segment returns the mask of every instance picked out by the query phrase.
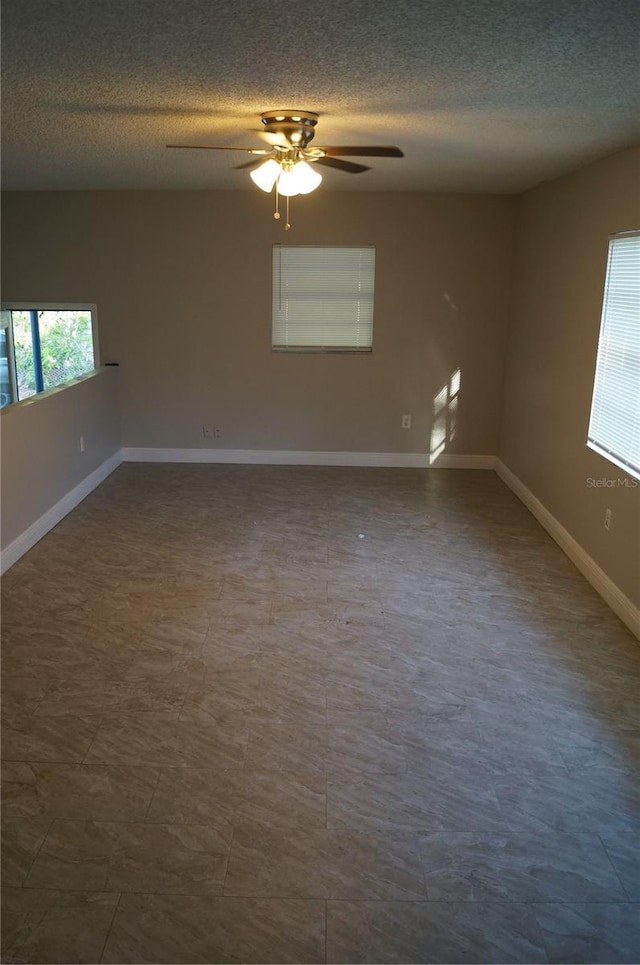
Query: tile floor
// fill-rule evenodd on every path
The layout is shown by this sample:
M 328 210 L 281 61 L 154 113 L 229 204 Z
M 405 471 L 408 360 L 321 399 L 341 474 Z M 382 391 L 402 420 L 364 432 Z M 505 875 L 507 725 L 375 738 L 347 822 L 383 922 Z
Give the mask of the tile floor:
M 3 584 L 3 962 L 80 963 L 628 963 L 640 961 L 639 789 L 638 784 L 640 647 L 516 499 L 491 472 L 213 466 L 124 465 L 6 574 Z

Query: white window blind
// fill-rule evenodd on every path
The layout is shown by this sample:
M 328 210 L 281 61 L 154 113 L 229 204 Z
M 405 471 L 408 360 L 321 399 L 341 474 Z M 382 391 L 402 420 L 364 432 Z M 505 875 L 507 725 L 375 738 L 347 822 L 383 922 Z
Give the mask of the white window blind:
M 588 446 L 640 479 L 640 230 L 614 236 L 610 241 L 591 413 L 588 435 Z
M 371 351 L 373 332 L 375 247 L 291 247 L 275 245 L 273 249 L 273 307 L 272 348 L 283 351 Z

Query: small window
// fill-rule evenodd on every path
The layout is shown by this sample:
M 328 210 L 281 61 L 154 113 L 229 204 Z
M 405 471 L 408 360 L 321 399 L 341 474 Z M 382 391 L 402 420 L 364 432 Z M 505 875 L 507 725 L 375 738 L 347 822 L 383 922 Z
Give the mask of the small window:
M 587 444 L 601 455 L 636 477 L 640 479 L 640 230 L 616 235 L 610 240 L 597 359 Z
M 0 328 L 0 389 L 2 406 L 15 401 L 20 401 L 86 374 L 98 365 L 95 329 L 95 307 L 13 305 L 2 309 Z
M 288 247 L 276 245 L 273 249 L 273 313 L 272 346 L 275 351 L 310 352 L 370 352 L 372 348 L 375 264 L 375 247 Z

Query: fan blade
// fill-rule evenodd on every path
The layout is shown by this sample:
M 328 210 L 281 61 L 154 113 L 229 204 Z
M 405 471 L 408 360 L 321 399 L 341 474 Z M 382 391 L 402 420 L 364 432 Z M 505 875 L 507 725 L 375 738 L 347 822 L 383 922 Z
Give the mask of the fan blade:
M 263 129 L 250 129 L 252 133 L 256 133 L 262 140 L 273 146 L 276 145 L 286 148 L 291 146 L 284 135 L 266 131 Z
M 258 166 L 264 162 L 264 158 L 262 157 L 251 160 L 242 164 L 233 166 L 233 169 L 237 170 L 254 168 Z
M 322 165 L 335 168 L 350 173 L 361 173 L 370 169 L 368 166 L 357 164 L 337 158 L 331 157 L 321 157 L 312 162 L 315 164 Z
M 404 157 L 403 153 L 398 147 L 392 146 L 332 146 L 324 147 L 320 148 L 329 156 L 357 156 L 380 157 Z
M 167 148 L 187 149 L 210 150 L 217 150 L 240 151 L 251 154 L 260 155 L 266 155 L 271 153 L 271 151 L 266 149 L 258 149 L 243 147 L 233 147 L 209 145 L 169 144 L 168 143 Z

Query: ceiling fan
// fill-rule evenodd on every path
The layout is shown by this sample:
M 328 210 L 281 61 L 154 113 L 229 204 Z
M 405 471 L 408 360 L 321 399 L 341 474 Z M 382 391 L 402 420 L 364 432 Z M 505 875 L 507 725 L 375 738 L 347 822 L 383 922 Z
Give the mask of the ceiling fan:
M 319 114 L 313 112 L 290 109 L 264 111 L 260 116 L 263 127 L 261 132 L 270 142 L 270 148 L 231 147 L 211 145 L 169 144 L 167 148 L 208 150 L 221 150 L 240 151 L 256 157 L 236 167 L 253 169 L 250 175 L 255 184 L 267 193 L 275 187 L 275 205 L 274 218 L 280 219 L 278 203 L 279 194 L 287 198 L 287 220 L 284 228 L 289 229 L 289 198 L 295 195 L 309 193 L 319 186 L 322 177 L 311 165 L 316 165 L 334 168 L 348 173 L 357 174 L 370 169 L 367 165 L 344 160 L 344 157 L 404 157 L 403 152 L 396 146 L 335 146 L 309 147 L 314 136 Z

